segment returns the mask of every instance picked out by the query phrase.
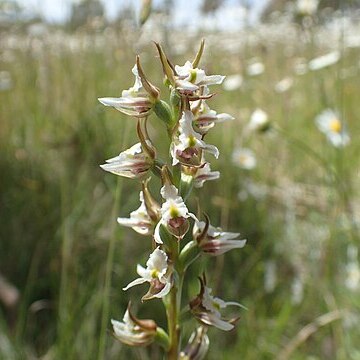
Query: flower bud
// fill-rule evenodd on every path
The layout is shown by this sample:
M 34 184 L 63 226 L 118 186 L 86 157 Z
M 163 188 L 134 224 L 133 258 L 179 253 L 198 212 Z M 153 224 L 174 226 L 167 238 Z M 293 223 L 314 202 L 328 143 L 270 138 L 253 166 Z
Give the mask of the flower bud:
M 154 111 L 158 118 L 164 122 L 168 127 L 172 126 L 174 121 L 170 106 L 164 101 L 163 100 L 159 100 L 155 102 L 154 107 Z
M 158 100 L 160 95 L 160 90 L 155 86 L 149 82 L 144 73 L 140 63 L 140 59 L 138 55 L 136 57 L 136 63 L 138 71 L 139 76 L 141 80 L 141 82 L 144 88 L 148 93 L 151 99 L 156 100 Z
M 140 18 L 139 18 L 141 26 L 142 25 L 144 25 L 151 13 L 152 4 L 152 0 L 142 0 L 141 8 L 140 13 Z
M 164 52 L 160 44 L 155 42 L 160 58 L 162 65 L 164 74 L 167 78 L 169 80 L 170 84 L 174 86 L 175 84 L 174 72 L 171 66 L 170 65 L 169 61 Z
M 205 41 L 203 38 L 201 41 L 200 47 L 192 63 L 193 68 L 197 68 L 198 65 L 202 56 L 204 48 L 205 42 Z

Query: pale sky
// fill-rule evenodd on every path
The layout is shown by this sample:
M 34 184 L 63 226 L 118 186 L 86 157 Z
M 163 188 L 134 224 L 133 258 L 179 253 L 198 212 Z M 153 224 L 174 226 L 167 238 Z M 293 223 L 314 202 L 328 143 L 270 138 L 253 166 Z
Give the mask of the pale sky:
M 71 5 L 75 0 L 18 0 L 19 3 L 32 13 L 38 14 L 51 22 L 60 22 L 66 20 L 70 13 Z M 225 4 L 215 16 L 217 23 L 220 27 L 228 28 L 237 27 L 239 24 L 239 19 L 242 20 L 245 15 L 244 10 L 242 9 L 240 0 L 226 0 Z M 175 0 L 176 21 L 177 25 L 187 25 L 196 24 L 200 17 L 198 9 L 203 0 Z M 121 9 L 130 5 L 138 11 L 140 6 L 141 0 L 99 0 L 103 3 L 106 14 L 109 19 L 114 18 Z M 243 0 L 243 2 L 252 3 L 254 8 L 251 14 L 251 20 L 256 19 L 257 14 L 262 7 L 266 4 L 268 0 Z M 154 7 L 163 2 L 162 0 L 154 0 Z

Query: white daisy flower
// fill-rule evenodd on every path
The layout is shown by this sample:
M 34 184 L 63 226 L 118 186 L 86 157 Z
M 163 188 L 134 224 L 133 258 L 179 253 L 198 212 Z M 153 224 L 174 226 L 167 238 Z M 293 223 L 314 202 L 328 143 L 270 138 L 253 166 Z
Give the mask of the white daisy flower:
M 254 153 L 251 149 L 245 148 L 239 148 L 235 149 L 232 155 L 232 159 L 234 164 L 243 169 L 250 170 L 254 169 L 255 168 L 257 163 L 256 158 Z
M 263 131 L 267 129 L 268 129 L 270 122 L 269 123 L 269 118 L 267 113 L 261 109 L 257 108 L 251 115 L 250 120 L 247 126 L 247 129 L 251 131 Z
M 296 9 L 299 14 L 304 16 L 305 15 L 313 15 L 317 10 L 319 2 L 319 0 L 297 0 L 296 5 Z
M 246 71 L 249 76 L 257 76 L 262 74 L 265 70 L 265 66 L 262 62 L 253 60 L 252 61 L 247 67 Z
M 339 60 L 341 56 L 340 52 L 338 51 L 334 51 L 325 55 L 315 58 L 310 61 L 309 60 L 308 68 L 313 71 L 319 70 L 332 65 L 336 64 Z
M 227 91 L 232 91 L 236 90 L 240 88 L 243 82 L 243 77 L 239 74 L 235 74 L 233 75 L 227 76 L 223 83 L 223 89 Z
M 316 124 L 320 131 L 324 133 L 331 144 L 335 147 L 343 147 L 349 144 L 350 138 L 344 126 L 337 113 L 330 109 L 325 109 L 322 113 L 318 115 L 315 119 Z

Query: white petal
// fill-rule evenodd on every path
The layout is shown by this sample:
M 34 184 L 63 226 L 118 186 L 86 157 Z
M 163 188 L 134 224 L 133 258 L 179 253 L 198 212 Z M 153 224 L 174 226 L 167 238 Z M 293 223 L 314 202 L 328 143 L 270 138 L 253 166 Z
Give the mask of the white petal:
M 165 252 L 159 249 L 161 248 L 157 247 L 150 255 L 150 256 L 146 264 L 149 271 L 155 270 L 159 272 L 162 276 L 166 272 L 168 265 L 167 267 L 167 262 L 168 258 Z
M 171 282 L 167 282 L 163 289 L 158 293 L 155 295 L 154 296 L 154 297 L 159 298 L 161 298 L 168 294 L 171 289 Z
M 150 281 L 151 280 L 151 276 L 150 272 L 139 264 L 137 266 L 137 270 L 136 270 L 138 275 L 142 278 L 146 280 L 146 281 Z
M 206 76 L 201 83 L 201 85 L 206 85 L 221 84 L 225 78 L 225 76 L 219 75 L 209 75 L 211 76 Z
M 163 244 L 163 242 L 160 236 L 160 226 L 163 224 L 161 223 L 163 222 L 159 221 L 155 228 L 154 233 L 154 238 L 155 242 L 159 244 Z
M 136 279 L 131 282 L 125 287 L 122 289 L 125 291 L 132 287 L 143 283 L 147 281 L 146 279 L 142 278 L 138 278 Z
M 98 101 L 104 105 L 107 106 L 111 106 L 115 107 L 118 106 L 121 101 L 122 98 L 118 98 L 106 97 L 104 98 L 98 98 Z
M 216 116 L 217 118 L 216 122 L 220 123 L 226 121 L 234 120 L 235 118 L 232 116 L 226 113 L 221 113 Z
M 170 184 L 165 184 L 161 189 L 160 191 L 161 195 L 165 200 L 170 199 L 176 199 L 178 194 L 178 190 L 174 185 Z

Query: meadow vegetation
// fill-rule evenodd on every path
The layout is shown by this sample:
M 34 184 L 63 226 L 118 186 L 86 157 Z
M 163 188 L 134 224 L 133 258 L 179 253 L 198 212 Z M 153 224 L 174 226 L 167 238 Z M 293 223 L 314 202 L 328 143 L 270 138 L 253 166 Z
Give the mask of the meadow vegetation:
M 153 345 L 150 350 L 129 348 L 115 341 L 110 334 L 110 318 L 121 318 L 129 300 L 120 289 L 135 277 L 134 262 L 146 263 L 148 244 L 139 234 L 116 224 L 116 216 L 125 217 L 138 206 L 138 190 L 131 181 L 104 173 L 98 165 L 136 142 L 136 122 L 117 111 L 104 108 L 96 98 L 118 94 L 132 85 L 131 69 L 138 53 L 148 77 L 157 79 L 161 69 L 151 40 L 162 41 L 174 63 L 182 64 L 194 54 L 202 37 L 206 37 L 206 49 L 201 67 L 212 73 L 232 76 L 232 84 L 218 86 L 214 91 L 222 94 L 209 101 L 213 109 L 232 114 L 236 120 L 219 125 L 207 140 L 219 148 L 222 157 L 212 163 L 212 169 L 221 171 L 221 180 L 206 183 L 190 206 L 196 211 L 198 204 L 226 230 L 238 232 L 249 241 L 244 249 L 206 260 L 191 270 L 194 279 L 206 265 L 217 294 L 223 298 L 237 300 L 246 306 L 236 329 L 228 333 L 208 332 L 212 343 L 207 359 L 360 359 L 360 304 L 359 225 L 360 157 L 358 95 L 360 91 L 360 75 L 358 26 L 351 20 L 340 17 L 330 25 L 311 25 L 306 28 L 294 23 L 276 22 L 235 33 L 172 33 L 164 40 L 162 33 L 146 27 L 141 30 L 125 26 L 98 31 L 69 33 L 53 30 L 34 35 L 1 32 L 0 71 L 9 81 L 0 90 L 0 272 L 19 292 L 19 302 L 12 306 L 0 305 L 0 359 L 17 359 L 160 359 L 159 349 Z M 315 118 L 326 109 L 333 109 L 351 139 L 346 145 L 335 147 L 317 127 Z M 251 113 L 260 108 L 267 114 L 269 128 L 248 131 Z M 167 319 L 158 317 L 160 304 L 148 301 L 139 308 L 139 318 L 155 317 L 160 325 Z M 235 148 L 251 148 L 256 159 L 256 166 L 247 167 L 233 155 Z M 163 124 L 150 117 L 149 132 L 162 152 L 170 144 L 158 135 Z M 335 52 L 337 59 L 327 66 L 308 65 L 312 59 Z M 198 292 L 198 284 L 195 279 L 184 290 L 191 298 Z M 135 288 L 130 296 L 141 297 L 143 289 Z

